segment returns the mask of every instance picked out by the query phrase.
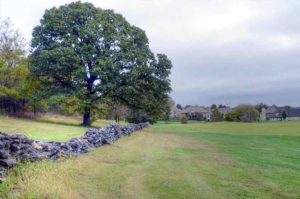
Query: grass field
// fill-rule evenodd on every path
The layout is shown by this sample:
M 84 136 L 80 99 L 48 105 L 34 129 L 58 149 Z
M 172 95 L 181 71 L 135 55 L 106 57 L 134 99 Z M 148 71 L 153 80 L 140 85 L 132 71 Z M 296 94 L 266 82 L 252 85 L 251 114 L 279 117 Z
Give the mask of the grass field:
M 0 132 L 15 133 L 21 133 L 26 135 L 33 139 L 47 141 L 66 141 L 72 138 L 82 136 L 87 129 L 87 128 L 80 126 L 81 122 L 81 118 L 54 117 L 45 117 L 39 118 L 35 121 L 26 119 L 18 119 L 3 117 L 0 116 Z M 93 123 L 93 127 L 98 128 L 105 126 L 109 124 L 114 123 L 114 121 L 106 120 L 98 120 Z M 120 124 L 125 124 L 124 122 Z
M 11 198 L 126 198 L 245 198 L 300 198 L 300 122 L 233 123 L 191 123 L 184 125 L 177 123 L 166 124 L 162 123 L 156 124 L 133 136 L 123 138 L 109 146 L 96 149 L 90 153 L 76 158 L 70 158 L 53 163 L 45 161 L 27 165 L 23 165 L 13 171 L 5 184 L 0 185 L 4 196 Z M 78 136 L 84 132 L 85 128 L 69 125 L 62 125 L 30 121 L 2 119 L 0 121 L 0 131 L 18 130 L 38 139 L 45 139 L 63 140 L 74 134 Z M 62 137 L 57 134 L 67 134 Z

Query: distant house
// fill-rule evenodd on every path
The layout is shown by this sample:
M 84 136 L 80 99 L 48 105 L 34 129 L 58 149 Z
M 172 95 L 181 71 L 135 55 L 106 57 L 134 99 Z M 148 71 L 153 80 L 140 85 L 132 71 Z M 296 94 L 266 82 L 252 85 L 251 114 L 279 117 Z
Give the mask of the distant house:
M 266 109 L 264 108 L 262 108 L 260 114 L 260 121 L 264 121 L 267 120 L 266 111 Z
M 189 120 L 208 120 L 208 119 L 210 116 L 209 112 L 205 107 L 197 106 L 191 106 L 186 108 L 181 111 L 181 114 L 183 114 L 187 116 Z
M 216 108 L 221 115 L 223 116 L 223 120 L 225 120 L 226 114 L 227 114 L 233 111 L 233 109 L 228 106 L 221 106 L 223 107 L 218 107 Z M 209 107 L 210 113 L 210 119 L 209 117 L 208 121 L 211 121 L 211 118 L 210 120 L 213 110 L 210 108 Z M 212 120 L 215 120 L 215 118 L 212 118 Z M 214 115 L 213 117 L 215 117 Z
M 300 120 L 300 107 L 296 108 L 292 108 L 288 109 L 287 114 L 286 120 Z
M 179 118 L 181 115 L 182 110 L 177 108 L 175 105 L 173 108 L 172 106 L 171 117 L 172 118 Z
M 286 120 L 300 120 L 300 107 L 296 108 L 290 107 L 282 107 L 270 106 L 266 111 L 266 116 L 265 116 L 267 120 L 281 120 L 285 119 L 283 118 L 284 112 L 286 115 Z
M 225 116 L 226 114 L 232 111 L 233 110 L 229 107 L 228 106 L 224 107 L 218 108 L 218 111 Z
M 283 118 L 283 112 L 287 110 L 286 109 L 285 107 L 281 107 L 271 106 L 272 107 L 268 107 L 266 111 L 266 119 L 269 120 L 282 120 Z

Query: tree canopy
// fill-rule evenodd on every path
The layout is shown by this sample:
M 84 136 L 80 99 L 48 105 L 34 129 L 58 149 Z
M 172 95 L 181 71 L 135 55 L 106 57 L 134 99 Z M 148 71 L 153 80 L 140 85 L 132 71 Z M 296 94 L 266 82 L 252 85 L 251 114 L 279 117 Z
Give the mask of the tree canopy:
M 259 113 L 253 106 L 245 104 L 240 104 L 242 105 L 237 106 L 234 111 L 236 114 L 238 119 L 243 122 L 254 122 L 258 120 L 259 118 Z
M 17 30 L 15 30 L 12 24 L 9 19 L 3 20 L 0 19 L 0 108 L 1 112 L 3 112 L 15 115 L 19 114 L 20 110 L 24 108 L 26 102 L 33 96 L 35 92 L 35 88 L 39 85 L 32 77 L 28 68 L 28 61 L 26 57 L 25 50 L 25 40 Z
M 49 96 L 61 94 L 68 96 L 75 96 L 82 101 L 84 118 L 83 125 L 91 125 L 90 114 L 94 104 L 105 97 L 124 104 L 129 107 L 134 114 L 142 113 L 148 117 L 154 118 L 159 116 L 162 112 L 162 107 L 168 102 L 168 93 L 171 90 L 169 76 L 172 65 L 170 60 L 163 54 L 154 55 L 149 48 L 149 41 L 144 31 L 139 28 L 128 23 L 123 16 L 112 11 L 94 7 L 91 3 L 74 2 L 57 8 L 56 7 L 46 10 L 40 25 L 34 28 L 33 37 L 31 44 L 33 50 L 31 56 L 32 63 L 31 70 L 40 80 L 45 88 Z
M 212 111 L 211 117 L 210 121 L 215 122 L 222 121 L 224 116 L 223 115 L 223 114 L 219 112 L 218 108 L 213 108 Z

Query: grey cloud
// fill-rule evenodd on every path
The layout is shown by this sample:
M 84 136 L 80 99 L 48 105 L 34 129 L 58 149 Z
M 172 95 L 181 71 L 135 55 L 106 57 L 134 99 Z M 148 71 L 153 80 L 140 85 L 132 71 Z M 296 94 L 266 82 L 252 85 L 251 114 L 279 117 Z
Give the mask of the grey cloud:
M 214 0 L 210 1 L 198 0 L 115 0 L 104 1 L 90 0 L 98 7 L 113 9 L 122 14 L 133 24 L 145 30 L 150 40 L 150 46 L 154 52 L 168 54 L 174 65 L 171 76 L 173 91 L 171 95 L 177 103 L 207 105 L 214 103 L 223 103 L 234 105 L 241 103 L 256 103 L 260 102 L 282 104 L 300 105 L 300 16 L 299 12 L 300 2 L 295 0 L 284 1 L 280 0 L 265 1 L 233 0 L 224 1 Z M 30 40 L 31 30 L 42 16 L 44 9 L 70 2 L 70 0 L 53 1 L 47 0 L 42 4 L 37 0 L 30 0 L 22 2 L 13 0 L 7 1 L 0 0 L 0 17 L 11 17 L 13 22 L 20 27 L 20 31 L 24 32 L 28 40 Z

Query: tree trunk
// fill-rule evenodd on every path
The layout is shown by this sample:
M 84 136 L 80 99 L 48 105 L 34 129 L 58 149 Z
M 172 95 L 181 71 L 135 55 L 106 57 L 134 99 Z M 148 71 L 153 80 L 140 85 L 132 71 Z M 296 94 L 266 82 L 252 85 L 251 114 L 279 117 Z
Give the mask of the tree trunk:
M 91 108 L 89 107 L 85 107 L 85 109 L 83 117 L 83 126 L 91 126 L 91 121 L 90 114 Z
M 92 70 L 92 63 L 90 62 L 88 63 L 88 67 L 87 76 L 88 78 L 86 84 L 87 82 L 87 99 L 91 100 L 92 95 L 94 94 L 93 89 L 93 85 L 96 79 L 97 78 L 88 71 Z M 91 107 L 92 102 L 90 100 L 89 102 L 86 106 L 85 104 L 83 119 L 83 126 L 91 126 Z

